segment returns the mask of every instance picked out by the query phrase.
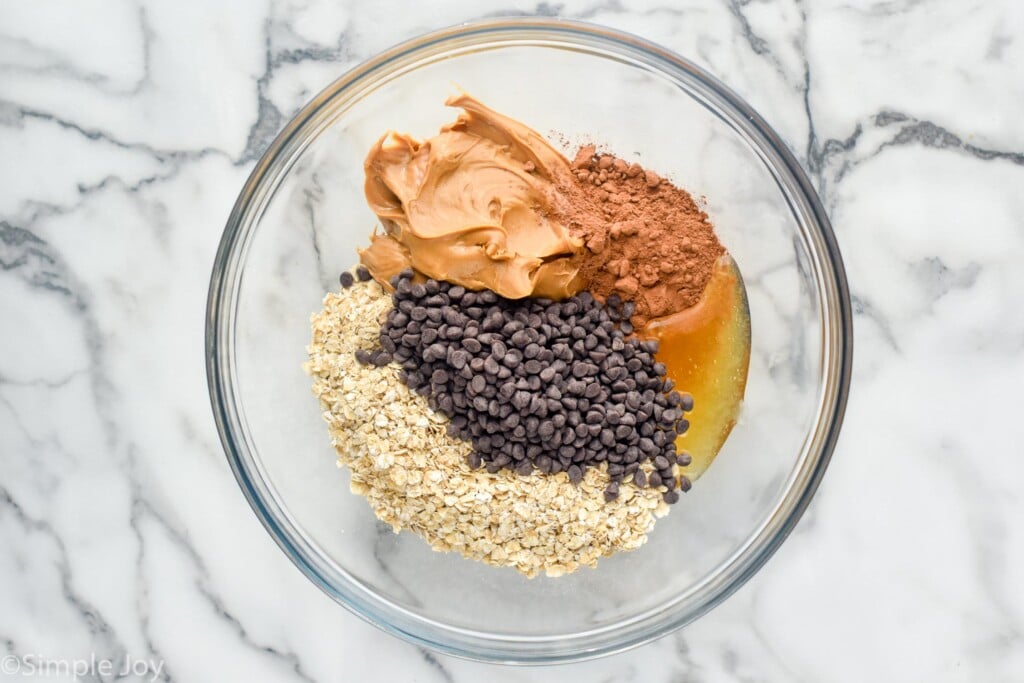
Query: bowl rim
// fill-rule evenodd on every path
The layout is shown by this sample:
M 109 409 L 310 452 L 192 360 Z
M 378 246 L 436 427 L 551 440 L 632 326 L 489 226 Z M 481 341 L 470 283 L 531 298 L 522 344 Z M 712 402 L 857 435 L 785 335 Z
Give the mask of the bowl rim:
M 826 212 L 808 177 L 779 135 L 742 99 L 710 73 L 668 49 L 632 34 L 593 23 L 544 17 L 506 17 L 454 25 L 407 40 L 350 69 L 314 97 L 285 125 L 253 168 L 230 213 L 213 263 L 206 307 L 205 358 L 210 401 L 222 447 L 240 488 L 265 529 L 297 567 L 318 587 L 357 616 L 391 634 L 442 653 L 472 660 L 513 664 L 548 664 L 596 658 L 642 645 L 685 626 L 725 600 L 757 572 L 785 540 L 804 513 L 827 468 L 841 428 L 850 386 L 853 335 L 850 295 L 841 255 Z M 810 229 L 824 274 L 818 277 L 823 333 L 834 345 L 823 344 L 822 374 L 826 377 L 815 422 L 801 455 L 805 467 L 795 467 L 779 504 L 736 552 L 719 565 L 729 571 L 706 576 L 705 596 L 688 610 L 650 612 L 598 629 L 554 638 L 484 633 L 431 620 L 391 603 L 340 572 L 346 585 L 335 585 L 307 555 L 312 543 L 284 510 L 273 511 L 266 497 L 269 487 L 255 478 L 249 467 L 257 468 L 233 404 L 233 361 L 227 351 L 233 338 L 233 315 L 240 275 L 238 265 L 247 248 L 246 219 L 267 197 L 264 189 L 287 172 L 317 114 L 340 93 L 369 82 L 389 66 L 393 72 L 424 58 L 424 51 L 438 50 L 460 39 L 468 47 L 542 44 L 571 48 L 585 42 L 643 62 L 658 71 L 692 79 L 733 118 L 724 121 L 756 143 L 769 170 L 795 194 L 786 199 L 800 204 Z M 767 529 L 781 511 L 784 516 Z

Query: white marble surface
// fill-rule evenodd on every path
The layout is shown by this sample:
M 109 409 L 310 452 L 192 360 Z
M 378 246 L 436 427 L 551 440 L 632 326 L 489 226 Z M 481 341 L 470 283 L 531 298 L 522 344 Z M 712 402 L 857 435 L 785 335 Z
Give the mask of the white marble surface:
M 753 681 L 1024 681 L 1024 430 L 1020 386 L 1024 378 L 1024 165 L 1024 8 L 1015 0 L 964 3 L 957 0 L 638 2 L 574 0 L 556 4 L 492 0 L 439 3 L 351 2 L 336 0 L 160 2 L 119 0 L 22 2 L 0 1 L 0 539 L 0 656 L 12 681 L 49 662 L 111 660 L 109 676 L 97 664 L 80 680 L 113 679 L 125 663 L 158 667 L 159 679 L 186 681 Z M 680 633 L 629 653 L 584 664 L 545 669 L 508 669 L 439 657 L 378 632 L 328 600 L 289 563 L 256 521 L 233 481 L 213 429 L 203 367 L 203 314 L 209 269 L 228 210 L 254 161 L 289 115 L 338 74 L 381 49 L 427 30 L 474 18 L 515 13 L 559 14 L 625 29 L 663 43 L 712 70 L 752 103 L 789 142 L 823 195 L 846 260 L 855 307 L 855 375 L 845 429 L 824 485 L 795 533 L 762 571 L 724 605 Z

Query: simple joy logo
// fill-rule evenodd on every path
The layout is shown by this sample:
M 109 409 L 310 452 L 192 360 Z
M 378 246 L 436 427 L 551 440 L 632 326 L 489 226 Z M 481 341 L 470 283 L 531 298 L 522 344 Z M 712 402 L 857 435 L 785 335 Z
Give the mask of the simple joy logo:
M 0 659 L 0 673 L 8 676 L 70 678 L 76 681 L 86 678 L 105 677 L 115 676 L 119 678 L 130 676 L 151 681 L 157 680 L 162 675 L 164 664 L 163 660 L 136 658 L 126 654 L 123 658 L 115 659 L 97 657 L 94 653 L 86 658 L 54 658 L 36 654 L 8 655 Z

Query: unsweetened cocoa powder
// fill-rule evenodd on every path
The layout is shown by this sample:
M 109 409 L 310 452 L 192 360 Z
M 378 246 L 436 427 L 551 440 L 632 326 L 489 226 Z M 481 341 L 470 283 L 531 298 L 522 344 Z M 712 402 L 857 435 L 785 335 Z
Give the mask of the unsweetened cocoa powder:
M 574 234 L 582 238 L 589 253 L 582 261 L 581 275 L 586 289 L 602 300 L 613 294 L 637 303 L 632 323 L 639 328 L 651 319 L 673 313 L 696 304 L 711 276 L 714 263 L 724 252 L 708 218 L 688 192 L 675 186 L 652 171 L 609 154 L 598 154 L 592 145 L 581 147 L 571 165 L 576 182 L 562 190 L 569 206 L 561 218 Z

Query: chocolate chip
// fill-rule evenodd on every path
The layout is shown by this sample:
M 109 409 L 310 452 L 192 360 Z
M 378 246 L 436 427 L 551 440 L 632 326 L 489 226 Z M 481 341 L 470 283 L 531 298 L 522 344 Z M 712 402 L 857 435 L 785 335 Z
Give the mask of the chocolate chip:
M 459 370 L 466 367 L 470 359 L 470 355 L 462 349 L 453 351 L 449 358 L 449 362 L 452 367 Z
M 603 495 L 606 502 L 610 502 L 618 498 L 619 494 L 619 483 L 613 480 L 606 488 Z
M 435 280 L 412 284 L 410 272 L 395 279 L 394 306 L 382 328 L 380 350 L 358 354 L 371 362 L 400 362 L 401 378 L 414 391 L 427 397 L 430 406 L 451 418 L 449 431 L 458 438 L 470 438 L 480 464 L 493 472 L 504 467 L 529 476 L 534 467 L 544 474 L 566 471 L 574 482 L 582 480 L 588 467 L 605 462 L 613 482 L 639 477 L 646 485 L 648 477 L 638 465 L 650 461 L 655 469 L 649 479 L 668 488 L 677 459 L 672 438 L 664 430 L 678 429 L 684 400 L 671 391 L 652 355 L 653 344 L 623 337 L 622 314 L 632 312 L 632 306 L 617 301 L 614 312 L 586 293 L 557 302 L 541 299 L 507 300 L 490 291 L 473 292 Z M 610 487 L 605 495 L 619 495 L 617 487 Z

